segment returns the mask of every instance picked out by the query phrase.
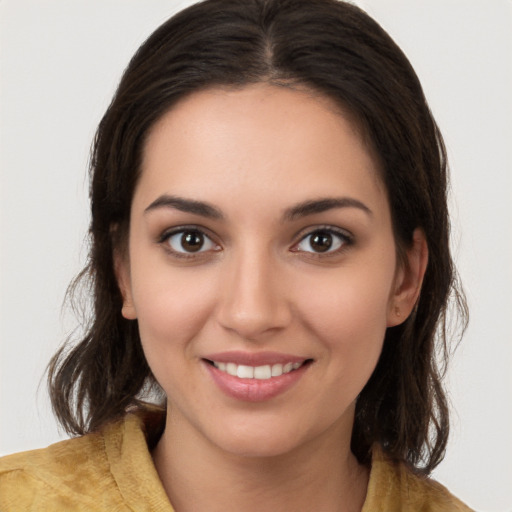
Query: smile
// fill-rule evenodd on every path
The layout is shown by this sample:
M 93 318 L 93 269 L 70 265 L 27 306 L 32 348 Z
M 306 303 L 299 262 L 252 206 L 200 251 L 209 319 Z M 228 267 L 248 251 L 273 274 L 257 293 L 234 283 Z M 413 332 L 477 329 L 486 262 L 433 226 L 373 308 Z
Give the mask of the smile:
M 233 350 L 208 354 L 201 358 L 204 368 L 218 388 L 226 395 L 237 400 L 252 402 L 260 402 L 269 400 L 282 394 L 300 382 L 314 363 L 314 359 L 298 355 L 272 351 L 251 352 Z
M 277 363 L 279 364 L 256 366 L 251 366 L 239 364 L 232 362 L 221 362 L 211 361 L 211 364 L 221 371 L 241 379 L 252 379 L 265 380 L 280 376 L 291 372 L 300 368 L 306 361 L 300 362 L 290 362 L 283 364 Z

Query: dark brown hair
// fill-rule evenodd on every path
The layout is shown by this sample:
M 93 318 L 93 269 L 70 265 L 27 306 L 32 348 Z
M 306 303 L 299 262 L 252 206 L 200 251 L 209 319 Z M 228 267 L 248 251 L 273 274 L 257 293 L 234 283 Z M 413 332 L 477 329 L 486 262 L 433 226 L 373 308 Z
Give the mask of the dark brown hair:
M 91 319 L 81 340 L 70 348 L 63 347 L 53 358 L 49 367 L 49 385 L 55 414 L 68 433 L 80 434 L 92 431 L 138 404 L 156 385 L 142 350 L 136 321 L 128 321 L 121 316 L 122 300 L 114 270 L 112 253 L 126 242 L 131 202 L 140 172 L 142 150 L 149 128 L 181 98 L 212 85 L 238 87 L 261 81 L 281 86 L 300 85 L 330 97 L 355 119 L 368 144 L 378 157 L 383 181 L 387 188 L 398 252 L 411 245 L 413 229 L 421 227 L 425 233 L 430 254 L 422 291 L 413 313 L 402 325 L 387 329 L 382 355 L 374 372 L 358 398 L 351 448 L 361 462 L 369 462 L 372 443 L 378 442 L 392 459 L 405 462 L 427 474 L 443 459 L 448 433 L 448 408 L 441 380 L 447 357 L 447 309 L 451 297 L 464 327 L 466 320 L 465 304 L 457 286 L 449 246 L 446 153 L 440 132 L 430 112 L 417 77 L 406 57 L 383 29 L 357 6 L 335 0 L 208 0 L 185 9 L 160 26 L 139 49 L 127 67 L 114 98 L 100 124 L 94 142 L 91 161 L 91 244 L 89 264 L 75 281 L 89 284 L 93 299 Z

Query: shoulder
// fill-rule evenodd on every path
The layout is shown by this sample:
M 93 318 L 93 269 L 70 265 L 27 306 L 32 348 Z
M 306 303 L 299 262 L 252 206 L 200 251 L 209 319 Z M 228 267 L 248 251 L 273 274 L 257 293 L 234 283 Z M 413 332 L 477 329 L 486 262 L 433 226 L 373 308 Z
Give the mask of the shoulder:
M 109 471 L 109 464 L 105 451 L 104 433 L 92 433 L 84 436 L 60 442 L 43 449 L 30 451 L 7 456 L 0 459 L 0 511 L 49 510 L 54 509 L 75 511 L 96 510 L 99 496 L 119 496 L 116 484 Z
M 106 424 L 100 431 L 57 443 L 46 448 L 12 455 L 0 459 L 0 512 L 59 511 L 76 512 L 107 511 L 126 512 L 136 510 L 156 510 L 164 512 L 173 512 L 153 464 L 149 449 L 157 440 L 162 430 L 165 419 L 165 410 L 148 407 L 134 410 L 118 421 Z
M 470 508 L 448 491 L 444 486 L 432 479 L 416 474 L 403 464 L 393 462 L 386 458 L 381 449 L 376 446 L 373 453 L 368 493 L 363 512 L 384 512 L 390 510 L 402 512 L 474 512 Z

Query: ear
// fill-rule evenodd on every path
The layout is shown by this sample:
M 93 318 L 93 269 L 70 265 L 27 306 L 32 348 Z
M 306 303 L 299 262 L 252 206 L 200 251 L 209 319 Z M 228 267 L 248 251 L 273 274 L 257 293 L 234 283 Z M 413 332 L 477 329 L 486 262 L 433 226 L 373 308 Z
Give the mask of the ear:
M 395 279 L 394 288 L 389 302 L 387 327 L 390 327 L 398 325 L 405 321 L 411 313 L 418 299 L 426 270 L 428 261 L 428 248 L 424 232 L 421 228 L 416 228 L 413 234 L 413 240 L 412 245 L 406 252 L 406 260 L 397 271 Z
M 127 254 L 118 250 L 114 250 L 114 268 L 117 281 L 123 300 L 123 304 L 121 312 L 124 318 L 130 320 L 135 320 L 137 316 L 134 304 L 133 303 L 131 283 L 130 266 Z

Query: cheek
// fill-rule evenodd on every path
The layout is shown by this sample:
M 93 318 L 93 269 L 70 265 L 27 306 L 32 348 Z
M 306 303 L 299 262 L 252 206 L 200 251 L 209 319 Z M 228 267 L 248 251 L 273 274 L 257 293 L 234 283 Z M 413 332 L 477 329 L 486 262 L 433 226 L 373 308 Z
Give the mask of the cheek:
M 212 296 L 213 291 L 210 280 L 201 278 L 194 274 L 194 268 L 176 272 L 157 272 L 147 269 L 134 279 L 134 283 L 142 283 L 133 289 L 134 301 L 141 337 L 145 350 L 164 346 L 170 351 L 174 346 L 184 344 L 194 336 L 202 327 L 207 320 L 214 300 Z
M 134 291 L 134 296 L 142 347 L 148 364 L 154 376 L 169 398 L 185 407 L 184 398 L 197 391 L 195 380 L 190 378 L 191 372 L 196 362 L 197 355 L 194 342 L 209 318 L 214 300 L 212 287 L 207 287 L 208 279 L 194 279 L 185 272 L 170 272 L 160 272 L 158 276 L 147 271 L 140 275 L 138 282 L 144 284 Z
M 307 286 L 309 293 L 302 293 L 300 306 L 302 320 L 309 330 L 322 346 L 328 355 L 327 375 L 332 387 L 332 395 L 337 396 L 343 389 L 346 397 L 354 399 L 360 392 L 373 372 L 381 353 L 387 325 L 388 302 L 393 281 L 393 265 L 389 265 L 391 272 L 372 272 L 367 269 L 346 269 L 335 278 L 316 283 L 317 287 Z
M 347 269 L 336 276 L 330 276 L 324 279 L 315 279 L 312 283 L 303 282 L 302 290 L 296 292 L 302 313 L 300 317 L 313 329 L 321 333 L 325 339 L 337 343 L 337 340 L 347 341 L 351 339 L 363 341 L 367 337 L 372 338 L 371 333 L 383 335 L 386 327 L 390 293 L 392 282 L 391 278 L 378 279 L 378 275 L 374 275 L 364 269 Z

